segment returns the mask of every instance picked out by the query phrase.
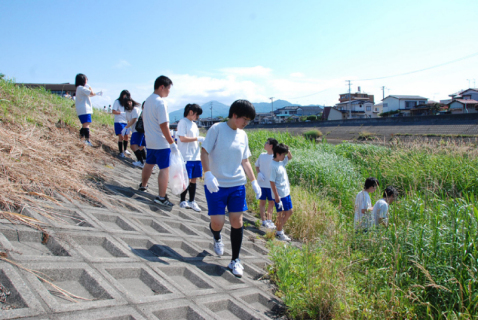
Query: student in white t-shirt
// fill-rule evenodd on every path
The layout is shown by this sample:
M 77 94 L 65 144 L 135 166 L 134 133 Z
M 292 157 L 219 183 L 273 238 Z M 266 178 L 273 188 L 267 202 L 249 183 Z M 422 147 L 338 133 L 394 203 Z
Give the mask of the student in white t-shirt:
M 215 251 L 220 257 L 225 252 L 221 237 L 221 231 L 225 222 L 225 214 L 226 206 L 229 213 L 229 218 L 231 225 L 231 231 L 230 235 L 232 251 L 232 258 L 228 267 L 236 277 L 242 277 L 244 267 L 240 262 L 239 257 L 243 236 L 243 212 L 247 210 L 245 186 L 247 179 L 251 180 L 252 186 L 257 198 L 261 197 L 261 190 L 256 180 L 250 163 L 248 159 L 251 154 L 249 149 L 247 133 L 242 129 L 254 118 L 256 114 L 253 104 L 246 100 L 237 100 L 230 107 L 228 121 L 214 124 L 208 131 L 205 140 L 202 144 L 201 159 L 205 174 L 205 193 L 208 206 L 208 214 L 211 220 L 210 229 L 213 234 Z
M 276 228 L 277 226 L 276 236 L 279 241 L 290 241 L 291 239 L 284 233 L 283 228 L 287 221 L 293 213 L 293 207 L 290 195 L 290 185 L 285 165 L 292 159 L 292 155 L 287 145 L 281 143 L 273 148 L 273 159 L 270 166 L 270 184 L 274 200 L 277 213 Z
M 180 152 L 170 133 L 169 126 L 169 117 L 167 108 L 167 104 L 164 98 L 168 97 L 173 82 L 167 76 L 160 76 L 155 80 L 154 87 L 154 91 L 145 101 L 142 116 L 145 134 L 147 149 L 147 154 L 146 163 L 142 171 L 142 180 L 139 186 L 139 190 L 146 191 L 148 186 L 148 182 L 155 165 L 159 166 L 160 171 L 158 175 L 158 183 L 159 195 L 153 201 L 168 208 L 174 206 L 169 200 L 166 194 L 169 178 L 169 170 L 170 156 L 171 152 L 176 153 Z
M 184 110 L 184 118 L 180 120 L 177 126 L 176 136 L 180 138 L 177 140 L 178 147 L 186 163 L 186 167 L 190 181 L 188 189 L 181 193 L 180 206 L 182 208 L 190 208 L 198 212 L 202 211 L 195 200 L 196 186 L 196 179 L 202 177 L 201 151 L 198 143 L 205 141 L 205 138 L 199 136 L 199 131 L 198 127 L 194 121 L 197 121 L 202 112 L 202 108 L 196 104 L 187 104 Z M 189 191 L 189 202 L 186 202 L 186 195 Z
M 388 213 L 389 205 L 394 202 L 398 195 L 397 191 L 394 187 L 390 186 L 384 190 L 383 194 L 383 198 L 377 201 L 373 208 L 372 215 L 372 223 L 376 228 L 380 225 L 387 227 L 388 225 Z
M 139 117 L 141 113 L 140 104 L 131 99 L 126 101 L 125 106 L 125 116 L 127 121 L 127 125 L 122 129 L 121 135 L 124 137 L 131 135 L 131 148 L 137 157 L 137 161 L 132 163 L 134 166 L 143 167 L 143 155 L 141 150 L 139 150 L 140 146 L 137 146 L 142 144 L 141 140 L 139 141 L 133 140 L 133 135 L 135 135 L 135 140 L 139 138 L 135 134 L 136 132 L 135 126 L 136 122 Z
M 274 199 L 272 196 L 270 182 L 270 166 L 272 161 L 273 155 L 273 148 L 278 145 L 278 141 L 273 138 L 268 138 L 264 146 L 266 153 L 262 153 L 258 158 L 255 164 L 257 174 L 257 178 L 260 188 L 261 186 L 260 209 L 260 215 L 262 222 L 262 226 L 273 229 L 276 227 L 272 221 L 272 216 L 274 205 Z M 267 213 L 266 210 L 266 200 L 268 202 Z
M 125 158 L 125 154 L 129 155 L 131 153 L 127 150 L 128 140 L 128 135 L 122 135 L 123 129 L 127 126 L 128 122 L 126 118 L 125 107 L 127 101 L 131 100 L 131 93 L 127 90 L 123 90 L 120 94 L 119 98 L 114 101 L 112 112 L 114 115 L 114 127 L 115 133 L 118 137 L 118 141 L 119 157 Z
M 95 94 L 91 88 L 87 85 L 88 79 L 85 75 L 80 73 L 76 75 L 75 82 L 76 89 L 75 100 L 76 111 L 82 126 L 80 130 L 80 139 L 84 138 L 85 144 L 89 146 L 93 146 L 90 141 L 90 132 L 89 127 L 92 121 L 93 108 L 89 97 L 95 96 Z
M 367 230 L 371 224 L 371 214 L 370 214 L 373 209 L 370 196 L 369 194 L 375 192 L 379 184 L 377 179 L 373 177 L 370 177 L 365 180 L 364 189 L 357 194 L 355 202 L 354 215 L 354 228 L 357 229 Z

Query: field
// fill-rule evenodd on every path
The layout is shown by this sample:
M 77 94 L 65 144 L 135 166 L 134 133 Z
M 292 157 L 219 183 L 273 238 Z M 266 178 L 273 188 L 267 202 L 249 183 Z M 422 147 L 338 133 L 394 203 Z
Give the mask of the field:
M 248 135 L 254 159 L 260 154 L 263 144 L 268 137 L 274 137 L 290 146 L 295 157 L 287 167 L 292 187 L 291 195 L 295 212 L 284 231 L 305 244 L 300 249 L 271 242 L 273 264 L 270 273 L 278 288 L 277 294 L 287 303 L 290 317 L 299 319 L 474 319 L 478 317 L 477 247 L 478 217 L 478 152 L 475 146 L 441 141 L 425 143 L 408 143 L 392 142 L 386 147 L 346 143 L 335 146 L 325 143 L 315 144 L 300 136 L 292 136 L 287 133 L 252 131 Z M 400 198 L 390 208 L 390 224 L 373 232 L 356 234 L 353 229 L 353 210 L 355 195 L 362 189 L 365 177 L 375 176 L 380 182 L 380 189 L 371 196 L 374 204 L 381 196 L 381 190 L 392 184 L 399 190 Z

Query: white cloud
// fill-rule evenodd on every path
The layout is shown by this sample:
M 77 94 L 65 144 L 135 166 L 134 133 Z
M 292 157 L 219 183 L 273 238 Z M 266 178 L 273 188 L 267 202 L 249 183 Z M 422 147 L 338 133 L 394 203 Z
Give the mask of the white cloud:
M 131 66 L 131 65 L 128 61 L 124 60 L 119 60 L 119 62 L 113 66 L 113 68 L 120 69 Z
M 290 76 L 294 78 L 302 78 L 306 76 L 302 73 L 300 72 L 293 72 L 295 73 L 291 73 Z
M 257 66 L 253 67 L 238 67 L 226 68 L 220 69 L 221 72 L 227 75 L 232 76 L 239 76 L 260 77 L 267 77 L 271 75 L 272 71 L 272 69 L 261 66 Z

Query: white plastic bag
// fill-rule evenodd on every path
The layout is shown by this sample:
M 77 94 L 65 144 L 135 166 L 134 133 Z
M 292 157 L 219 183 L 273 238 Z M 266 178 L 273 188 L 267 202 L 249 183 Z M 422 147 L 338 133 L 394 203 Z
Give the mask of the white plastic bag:
M 185 191 L 188 187 L 189 183 L 189 179 L 184 160 L 180 152 L 174 153 L 176 152 L 171 152 L 170 158 L 169 175 L 169 184 L 171 191 L 174 195 L 178 195 Z

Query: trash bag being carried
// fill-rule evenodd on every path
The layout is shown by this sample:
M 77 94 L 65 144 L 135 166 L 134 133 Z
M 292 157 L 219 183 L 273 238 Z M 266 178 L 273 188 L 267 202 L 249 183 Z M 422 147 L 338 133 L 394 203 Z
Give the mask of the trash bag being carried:
M 174 195 L 179 195 L 187 189 L 189 185 L 189 179 L 184 160 L 180 152 L 172 152 L 170 156 L 169 177 L 169 184 L 171 191 Z

